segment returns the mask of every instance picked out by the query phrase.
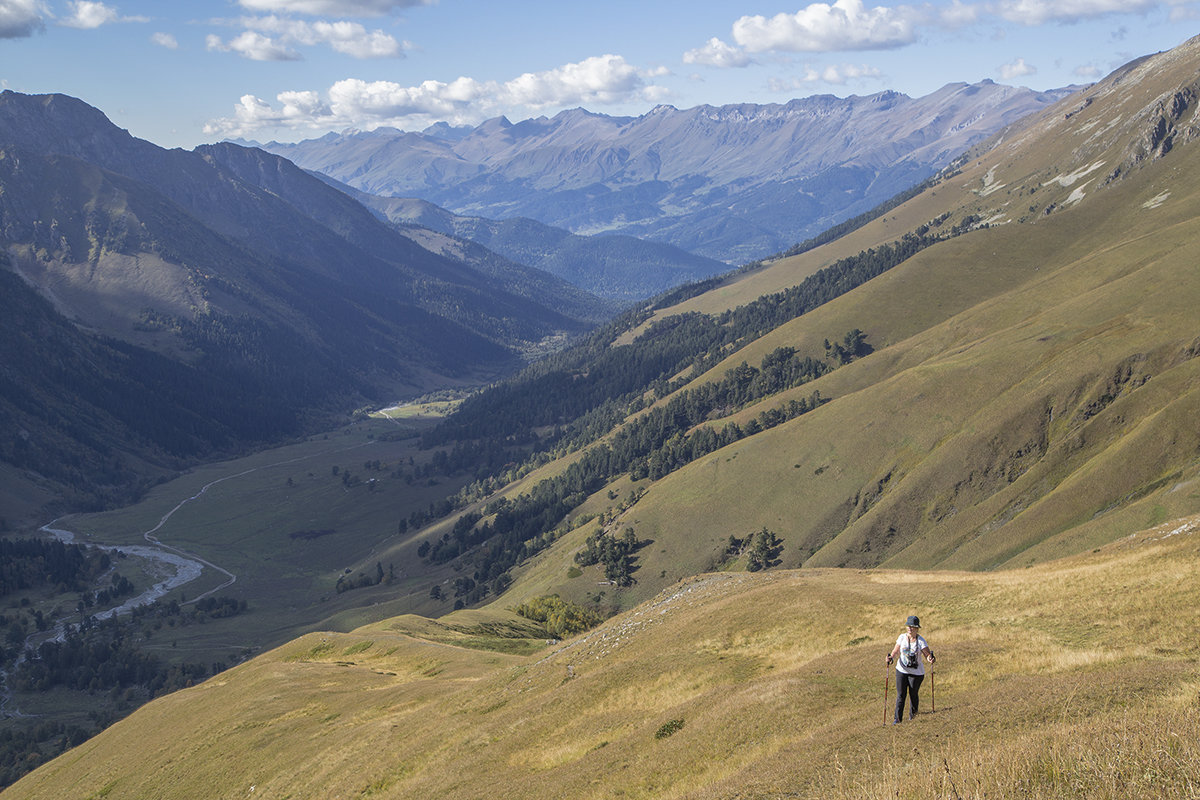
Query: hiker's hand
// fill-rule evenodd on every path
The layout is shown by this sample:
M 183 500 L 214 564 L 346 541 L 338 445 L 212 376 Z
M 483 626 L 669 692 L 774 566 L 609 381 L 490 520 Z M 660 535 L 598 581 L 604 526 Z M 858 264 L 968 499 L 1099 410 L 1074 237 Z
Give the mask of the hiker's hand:
M 888 654 L 885 659 L 887 667 L 888 666 L 890 666 L 893 662 L 893 658 L 891 654 Z

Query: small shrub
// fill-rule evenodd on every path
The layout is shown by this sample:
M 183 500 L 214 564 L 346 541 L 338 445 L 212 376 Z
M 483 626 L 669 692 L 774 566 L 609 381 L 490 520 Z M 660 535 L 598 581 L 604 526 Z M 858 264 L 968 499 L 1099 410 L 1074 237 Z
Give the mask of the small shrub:
M 679 731 L 684 725 L 684 720 L 680 718 L 670 720 L 662 725 L 655 733 L 655 739 L 664 739 Z
M 599 614 L 589 609 L 563 600 L 556 595 L 538 597 L 523 603 L 513 610 L 519 615 L 543 624 L 548 634 L 557 638 L 564 638 L 589 629 L 603 621 Z

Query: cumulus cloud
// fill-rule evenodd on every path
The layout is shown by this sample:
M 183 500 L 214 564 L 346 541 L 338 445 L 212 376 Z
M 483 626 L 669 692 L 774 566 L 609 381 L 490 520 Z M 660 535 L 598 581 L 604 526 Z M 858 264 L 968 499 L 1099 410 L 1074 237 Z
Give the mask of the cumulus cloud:
M 174 50 L 179 49 L 179 44 L 175 36 L 169 33 L 161 32 L 155 32 L 150 38 L 153 44 L 169 49 Z
M 534 109 L 577 103 L 614 103 L 636 95 L 645 84 L 640 72 L 619 56 L 607 54 L 539 73 L 526 73 L 502 85 L 497 96 L 502 105 L 519 105 Z
M 736 68 L 745 67 L 755 62 L 743 49 L 732 46 L 713 36 L 704 46 L 686 52 L 683 56 L 684 63 L 705 65 L 724 68 Z
M 891 8 L 882 6 L 867 9 L 861 0 L 837 0 L 833 4 L 815 3 L 793 14 L 781 13 L 769 18 L 762 16 L 744 16 L 733 23 L 733 39 L 749 52 L 785 51 L 790 52 L 825 52 L 898 48 L 916 40 L 916 25 L 922 13 L 908 7 Z
M 101 2 L 93 2 L 93 0 L 73 0 L 67 4 L 71 15 L 60 23 L 67 27 L 82 29 L 94 29 L 106 24 L 117 22 L 145 22 L 149 20 L 145 17 L 135 16 L 121 16 L 116 9 Z
M 237 0 L 241 6 L 252 11 L 276 13 L 294 13 L 315 16 L 360 17 L 369 17 L 384 16 L 398 10 L 413 7 L 433 5 L 437 0 Z
M 1031 65 L 1027 64 L 1024 58 L 1017 58 L 1015 61 L 1002 65 L 999 70 L 1001 77 L 1007 81 L 1012 80 L 1037 73 L 1037 69 Z
M 1161 0 L 1001 0 L 996 7 L 996 12 L 1006 20 L 1032 26 L 1043 24 L 1047 22 L 1071 22 L 1098 17 L 1114 13 L 1135 13 L 1148 12 L 1162 5 Z
M 272 15 L 263 17 L 245 17 L 235 22 L 248 30 L 227 43 L 214 35 L 209 37 L 210 49 L 231 52 L 256 60 L 294 60 L 301 57 L 293 47 L 297 45 L 308 46 L 326 44 L 339 52 L 361 59 L 374 58 L 403 57 L 410 44 L 398 40 L 381 30 L 368 30 L 360 23 L 348 21 L 325 21 L 309 22 Z
M 210 34 L 206 40 L 207 48 L 211 51 L 232 52 L 250 60 L 263 61 L 277 61 L 300 60 L 301 56 L 298 52 L 275 40 L 255 31 L 245 31 L 227 42 L 223 41 L 218 35 Z
M 538 73 L 526 73 L 506 82 L 480 81 L 465 76 L 450 82 L 429 80 L 413 87 L 392 82 L 345 79 L 332 84 L 323 101 L 315 91 L 294 92 L 277 95 L 278 107 L 252 95 L 242 97 L 232 116 L 212 121 L 205 126 L 206 135 L 244 136 L 266 129 L 333 129 L 341 127 L 373 128 L 385 125 L 404 127 L 423 126 L 442 120 L 456 124 L 475 123 L 518 107 L 534 110 L 582 104 L 610 104 L 629 100 L 656 101 L 663 96 L 660 88 L 646 83 L 646 75 L 616 55 L 603 55 Z
M 101 2 L 92 2 L 88 0 L 79 0 L 68 4 L 72 15 L 61 23 L 68 27 L 87 29 L 97 28 L 104 24 L 117 21 L 119 17 L 117 11 Z
M 44 18 L 49 13 L 44 4 L 41 0 L 0 0 L 0 39 L 13 38 L 24 38 L 44 29 Z

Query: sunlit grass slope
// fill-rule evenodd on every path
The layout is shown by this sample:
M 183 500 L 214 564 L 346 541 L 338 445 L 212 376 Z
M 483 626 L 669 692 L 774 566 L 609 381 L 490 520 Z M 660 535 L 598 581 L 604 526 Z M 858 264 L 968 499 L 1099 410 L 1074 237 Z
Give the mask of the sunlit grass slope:
M 156 701 L 7 790 L 3 798 L 511 798 L 664 798 L 1193 797 L 1200 784 L 1200 678 L 1192 656 L 1200 625 L 1200 519 L 1192 517 L 1135 534 L 1085 554 L 1024 569 L 991 573 L 830 570 L 704 575 L 685 580 L 587 634 L 523 655 L 458 646 L 513 642 L 529 635 L 492 614 L 434 622 L 405 617 L 343 634 L 310 634 L 199 686 Z M 908 613 L 919 613 L 939 660 L 922 693 L 923 715 L 898 727 L 889 725 L 883 660 Z
M 815 381 L 742 410 L 731 419 L 744 426 L 764 411 L 818 391 L 826 403 L 816 410 L 716 451 L 655 482 L 623 513 L 610 501 L 609 529 L 633 528 L 646 546 L 638 552 L 637 584 L 626 590 L 598 589 L 594 572 L 569 579 L 570 557 L 599 522 L 565 536 L 541 561 L 527 567 L 509 594 L 516 597 L 555 590 L 578 601 L 599 597 L 622 608 L 647 598 L 683 575 L 726 566 L 727 541 L 767 527 L 783 540 L 782 565 L 981 569 L 1020 566 L 1085 550 L 1165 519 L 1200 512 L 1200 358 L 1200 190 L 1197 97 L 1200 40 L 1134 64 L 1002 135 L 930 189 L 842 239 L 746 275 L 658 314 L 722 311 L 794 284 L 826 263 L 893 240 L 943 215 L 987 225 L 931 247 L 855 290 L 732 350 L 724 361 L 680 390 L 717 379 L 742 362 L 754 366 L 778 346 L 820 359 L 824 341 L 860 328 L 875 351 Z M 589 508 L 604 513 L 604 491 Z M 731 420 L 708 422 L 718 431 Z

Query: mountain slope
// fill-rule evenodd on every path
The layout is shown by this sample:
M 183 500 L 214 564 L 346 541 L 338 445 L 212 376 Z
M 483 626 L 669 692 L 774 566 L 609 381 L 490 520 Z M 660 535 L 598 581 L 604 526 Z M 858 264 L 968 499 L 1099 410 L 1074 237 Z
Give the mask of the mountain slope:
M 134 439 L 114 457 L 133 461 L 117 470 L 135 476 L 134 461 L 162 461 L 144 446 L 188 459 L 304 430 L 312 416 L 445 386 L 487 380 L 517 365 L 521 354 L 580 331 L 607 312 L 603 303 L 544 273 L 511 266 L 506 275 L 483 274 L 456 258 L 419 247 L 339 192 L 275 156 L 226 144 L 190 152 L 164 150 L 114 127 L 100 112 L 73 98 L 54 95 L 33 97 L 5 91 L 0 97 L 0 233 L 6 256 L 3 263 L 83 331 L 165 356 L 190 375 L 186 382 L 208 383 L 243 401 L 242 411 L 227 405 L 225 413 L 253 420 L 269 414 L 277 423 L 259 426 L 251 438 L 236 420 L 222 416 L 197 435 L 167 434 L 174 442 Z M 31 373 L 15 373 L 6 377 L 56 410 L 24 434 L 37 447 L 59 440 L 71 401 L 95 402 L 85 384 L 66 397 Z M 167 418 L 176 399 L 149 387 L 159 385 L 139 350 L 138 356 L 106 361 L 104 379 L 139 387 L 155 418 Z M 15 445 L 16 427 L 6 429 L 5 452 Z M 84 461 L 107 458 L 86 444 Z M 75 458 L 59 452 L 61 464 Z
M 1027 126 L 1009 132 L 934 191 L 995 226 L 931 248 L 895 270 L 730 357 L 717 371 L 780 342 L 811 343 L 820 331 L 862 327 L 877 352 L 809 386 L 836 400 L 766 436 L 723 471 L 720 496 L 729 497 L 732 483 L 753 492 L 732 507 L 758 509 L 764 524 L 787 531 L 796 562 L 857 565 L 892 564 L 988 567 L 1082 549 L 1163 514 L 1188 512 L 1195 499 L 1187 481 L 1198 471 L 1196 440 L 1185 420 L 1196 410 L 1194 309 L 1200 289 L 1193 265 L 1200 234 L 1193 221 L 1200 207 L 1194 185 L 1200 160 L 1184 143 L 1194 137 L 1196 41 L 1172 53 L 1136 63 Z M 730 525 L 734 521 L 712 506 L 688 510 L 668 498 L 713 486 L 692 465 L 687 492 L 664 486 L 661 509 L 646 503 L 651 538 L 659 523 L 685 528 L 707 513 Z M 765 479 L 762 464 L 794 471 L 785 490 L 766 497 L 749 486 L 783 487 Z
M 447 425 L 460 436 L 490 436 L 487 425 L 510 416 L 561 426 L 562 438 L 548 440 L 545 450 L 569 455 L 468 508 L 478 514 L 462 558 L 476 569 L 517 562 L 510 598 L 557 593 L 578 603 L 627 608 L 682 577 L 717 568 L 745 568 L 745 553 L 730 543 L 766 528 L 780 540 L 782 566 L 995 568 L 1022 565 L 1095 546 L 1159 521 L 1200 511 L 1200 441 L 1188 421 L 1199 409 L 1196 315 L 1200 288 L 1194 266 L 1200 241 L 1195 79 L 1200 43 L 1193 41 L 1173 52 L 1135 62 L 1086 91 L 1005 132 L 910 200 L 835 242 L 737 276 L 710 292 L 626 321 L 628 331 L 612 330 L 466 405 Z M 794 287 L 833 285 L 832 266 L 875 262 L 905 242 L 907 256 L 860 286 L 803 313 L 788 311 Z M 574 556 L 629 529 L 640 546 L 624 563 L 633 585 L 596 589 L 606 566 L 580 568 Z M 525 402 L 554 395 L 546 387 L 569 385 L 581 399 L 600 375 L 631 375 L 638 364 L 648 370 L 638 378 L 575 406 Z M 783 352 L 820 361 L 829 368 L 798 384 L 779 386 L 766 364 Z M 830 343 L 857 329 L 869 347 L 839 356 Z M 535 508 L 555 518 L 540 528 L 530 522 Z M 434 544 L 451 530 L 451 521 L 425 535 Z M 538 499 L 549 495 L 564 503 L 556 515 Z
M 402 617 L 345 634 L 310 634 L 196 687 L 162 698 L 6 789 L 4 800 L 41 797 L 178 798 L 290 797 L 475 798 L 490 792 L 513 798 L 637 796 L 675 798 L 925 798 L 931 794 L 1101 798 L 1141 796 L 1186 798 L 1200 760 L 1192 646 L 1200 602 L 1195 580 L 1196 519 L 1141 533 L 1083 556 L 1012 572 L 986 573 L 826 570 L 707 576 L 686 580 L 584 635 L 520 656 L 462 646 L 470 639 L 500 647 L 529 632 L 498 619 L 460 613 L 437 623 Z M 895 690 L 885 693 L 883 658 L 906 614 L 918 611 L 939 661 L 922 689 L 922 714 L 897 728 L 886 724 Z
M 805 98 L 782 105 L 736 105 L 679 110 L 663 105 L 638 118 L 614 118 L 577 110 L 514 124 L 503 118 L 448 136 L 438 128 L 419 134 L 385 130 L 328 136 L 296 144 L 270 143 L 264 148 L 372 194 L 421 198 L 464 215 L 498 218 L 527 217 L 577 233 L 622 233 L 661 242 L 730 263 L 742 263 L 774 253 L 872 207 L 934 173 L 961 152 L 1007 124 L 1064 96 L 1066 92 L 1036 93 L 986 82 L 974 85 L 952 84 L 917 100 L 894 92 L 842 99 L 826 96 Z

